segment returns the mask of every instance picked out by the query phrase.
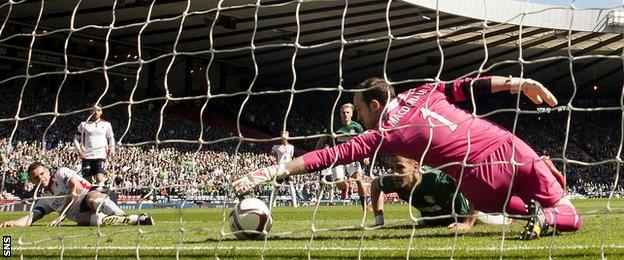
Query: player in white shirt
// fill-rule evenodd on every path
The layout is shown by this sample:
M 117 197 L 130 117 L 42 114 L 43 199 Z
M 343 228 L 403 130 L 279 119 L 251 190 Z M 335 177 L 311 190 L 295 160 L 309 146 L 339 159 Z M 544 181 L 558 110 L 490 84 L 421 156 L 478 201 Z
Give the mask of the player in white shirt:
M 107 158 L 114 156 L 115 148 L 115 141 L 111 123 L 101 118 L 102 112 L 102 108 L 96 105 L 92 111 L 89 121 L 81 122 L 74 137 L 74 144 L 82 160 L 82 175 L 89 180 L 96 183 L 96 185 L 102 187 L 106 181 L 107 167 Z
M 271 154 L 274 155 L 278 163 L 278 164 L 282 165 L 292 160 L 294 156 L 294 146 L 288 143 L 288 139 L 289 135 L 288 131 L 282 131 L 282 143 L 274 145 L 271 150 Z M 289 186 L 290 192 L 292 198 L 293 206 L 298 208 L 297 199 L 297 195 L 294 184 L 292 178 L 286 178 L 282 180 L 279 183 Z M 276 199 L 278 186 L 272 192 L 271 196 L 273 205 Z
M 47 226 L 57 226 L 66 218 L 76 222 L 81 226 L 116 225 L 132 225 L 136 224 L 143 225 L 154 225 L 153 219 L 145 214 L 137 215 L 125 215 L 116 203 L 109 199 L 107 195 L 98 191 L 89 191 L 92 185 L 74 171 L 64 167 L 60 168 L 52 175 L 48 168 L 43 164 L 39 162 L 34 162 L 28 167 L 29 181 L 43 189 L 43 195 L 36 202 L 32 211 L 27 215 L 18 219 L 0 223 L 0 227 L 30 226 L 34 222 L 40 219 L 47 214 L 54 211 L 60 215 Z
M 289 144 L 287 139 L 289 135 L 289 134 L 286 130 L 282 135 L 282 143 L 280 144 L 273 145 L 271 152 L 276 158 L 278 163 L 281 164 L 287 163 L 287 162 L 291 161 L 294 156 L 294 146 L 291 144 Z

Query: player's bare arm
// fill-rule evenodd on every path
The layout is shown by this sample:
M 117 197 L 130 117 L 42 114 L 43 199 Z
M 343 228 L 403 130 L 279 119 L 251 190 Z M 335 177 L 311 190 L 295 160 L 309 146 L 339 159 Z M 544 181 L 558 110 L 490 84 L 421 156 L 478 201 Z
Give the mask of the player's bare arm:
M 116 146 L 114 135 L 114 133 L 111 126 L 107 129 L 106 136 L 108 142 L 109 152 L 108 157 L 111 159 L 113 159 L 115 155 L 115 148 L 116 150 L 115 144 Z
M 84 148 L 81 144 L 80 139 L 81 141 L 81 125 L 79 125 L 78 128 L 78 130 L 74 136 L 73 141 L 74 147 L 76 150 L 80 158 L 83 159 L 85 158 L 85 152 Z
M 0 223 L 0 227 L 20 227 L 29 226 L 34 222 L 42 217 L 43 217 L 43 215 L 36 217 L 36 215 L 32 213 L 30 213 L 18 219 L 14 220 L 7 221 Z
M 464 231 L 472 228 L 476 222 L 478 211 L 476 210 L 471 206 L 469 216 L 466 217 L 460 222 L 451 223 L 451 224 L 446 227 L 454 231 Z
M 68 187 L 71 192 L 71 193 L 67 195 L 69 196 L 65 203 L 64 207 L 65 211 L 74 204 L 78 203 L 78 201 L 80 197 L 83 192 L 83 189 L 78 180 L 73 176 L 68 179 L 67 184 Z M 65 214 L 61 213 L 59 216 L 49 223 L 48 226 L 58 226 L 65 218 Z
M 371 183 L 371 198 L 373 210 L 375 217 L 375 226 L 381 226 L 385 225 L 384 215 L 383 214 L 384 198 L 384 194 L 382 190 L 381 189 L 379 182 L 379 178 L 375 178 Z

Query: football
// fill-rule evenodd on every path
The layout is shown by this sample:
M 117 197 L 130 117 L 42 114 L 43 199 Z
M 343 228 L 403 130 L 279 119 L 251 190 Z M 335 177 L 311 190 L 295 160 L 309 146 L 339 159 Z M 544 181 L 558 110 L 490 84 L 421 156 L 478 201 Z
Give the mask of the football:
M 229 217 L 231 230 L 238 239 L 264 239 L 265 235 L 269 232 L 273 222 L 271 214 L 266 204 L 261 200 L 254 198 L 248 198 L 243 200 L 232 209 Z

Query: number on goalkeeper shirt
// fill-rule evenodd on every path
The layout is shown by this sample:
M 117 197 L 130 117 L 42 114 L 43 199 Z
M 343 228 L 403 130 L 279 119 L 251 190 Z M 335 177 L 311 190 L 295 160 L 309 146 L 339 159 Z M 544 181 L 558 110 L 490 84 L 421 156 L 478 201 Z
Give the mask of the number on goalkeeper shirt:
M 423 118 L 426 119 L 430 117 L 436 120 L 442 124 L 448 127 L 453 133 L 457 128 L 457 124 L 454 123 L 445 117 L 435 112 L 430 110 L 427 108 L 421 107 L 420 110 L 423 115 Z

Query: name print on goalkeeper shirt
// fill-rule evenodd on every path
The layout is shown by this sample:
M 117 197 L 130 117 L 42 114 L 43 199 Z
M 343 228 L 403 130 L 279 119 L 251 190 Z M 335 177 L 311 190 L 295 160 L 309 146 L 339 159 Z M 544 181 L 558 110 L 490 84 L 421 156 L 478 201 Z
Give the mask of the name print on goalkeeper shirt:
M 412 107 L 419 101 L 422 96 L 429 91 L 426 89 L 420 89 L 415 93 L 416 89 L 411 89 L 404 93 L 399 94 L 397 98 L 388 104 L 387 111 L 386 115 L 391 115 L 387 122 L 393 127 L 397 127 L 396 126 L 403 117 L 408 114 Z M 397 111 L 393 111 L 398 105 L 402 105 Z

